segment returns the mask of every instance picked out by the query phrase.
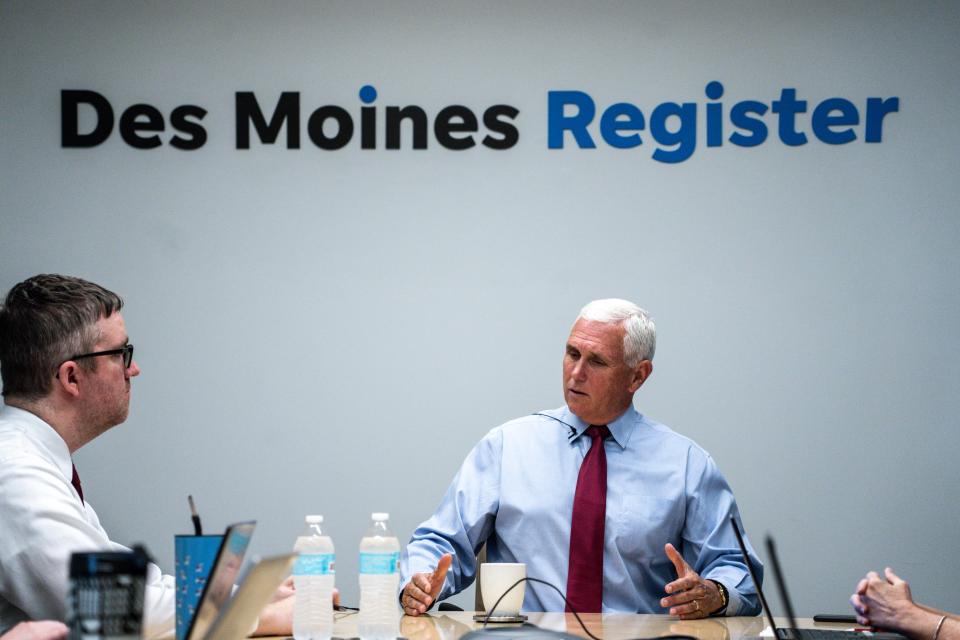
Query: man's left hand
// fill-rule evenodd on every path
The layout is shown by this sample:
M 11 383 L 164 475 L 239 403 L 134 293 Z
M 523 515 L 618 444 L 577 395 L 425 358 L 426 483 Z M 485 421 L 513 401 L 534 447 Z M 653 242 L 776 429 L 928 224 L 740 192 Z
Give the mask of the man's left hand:
M 677 579 L 665 585 L 665 592 L 670 595 L 661 599 L 661 606 L 669 609 L 669 614 L 678 616 L 684 620 L 705 618 L 722 607 L 722 598 L 716 585 L 712 582 L 699 576 L 671 544 L 667 543 L 665 547 L 665 553 L 675 567 L 677 574 Z

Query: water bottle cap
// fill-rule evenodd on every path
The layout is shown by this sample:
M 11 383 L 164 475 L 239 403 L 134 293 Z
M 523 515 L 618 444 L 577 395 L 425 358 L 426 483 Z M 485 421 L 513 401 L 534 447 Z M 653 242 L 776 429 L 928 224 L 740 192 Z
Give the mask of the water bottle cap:
M 307 515 L 305 518 L 305 522 L 308 524 L 322 524 L 325 518 L 321 515 Z
M 380 522 L 389 520 L 389 513 L 383 512 L 375 512 L 371 514 L 372 520 L 376 522 Z

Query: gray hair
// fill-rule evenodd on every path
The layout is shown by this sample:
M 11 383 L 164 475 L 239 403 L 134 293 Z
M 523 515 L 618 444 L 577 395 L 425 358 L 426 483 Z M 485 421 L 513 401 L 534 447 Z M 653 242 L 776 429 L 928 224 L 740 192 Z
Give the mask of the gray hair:
M 591 301 L 581 309 L 578 318 L 606 323 L 619 323 L 624 329 L 624 360 L 628 367 L 636 367 L 642 360 L 653 360 L 656 344 L 655 324 L 649 314 L 634 303 L 621 299 L 612 298 Z
M 122 300 L 114 293 L 96 284 L 77 278 L 58 275 L 38 275 L 17 284 L 10 290 L 0 310 L 0 373 L 3 379 L 3 395 L 7 397 L 19 397 L 30 400 L 40 399 L 51 391 L 53 374 L 63 362 L 78 354 L 91 351 L 99 338 L 98 321 L 109 316 L 122 307 Z M 91 370 L 96 363 L 80 360 L 77 365 Z

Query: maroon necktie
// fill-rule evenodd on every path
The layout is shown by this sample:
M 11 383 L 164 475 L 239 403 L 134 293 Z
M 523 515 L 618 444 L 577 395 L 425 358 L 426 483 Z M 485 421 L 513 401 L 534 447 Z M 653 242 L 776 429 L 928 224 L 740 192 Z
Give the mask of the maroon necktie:
M 82 488 L 79 476 L 75 465 L 73 465 L 72 472 L 72 476 L 71 483 L 79 495 L 82 503 L 84 503 L 83 494 Z
M 607 481 L 607 468 L 604 441 L 610 434 L 609 427 L 592 425 L 585 431 L 592 439 L 592 444 L 580 467 L 572 512 L 567 589 L 567 611 L 574 609 L 578 612 L 602 612 L 602 600 L 605 520 Z

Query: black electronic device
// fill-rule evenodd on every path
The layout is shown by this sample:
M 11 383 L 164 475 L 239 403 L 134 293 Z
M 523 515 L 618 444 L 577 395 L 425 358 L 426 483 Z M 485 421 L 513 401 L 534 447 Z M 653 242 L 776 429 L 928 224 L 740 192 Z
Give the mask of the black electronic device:
M 524 624 L 517 626 L 474 630 L 462 636 L 460 640 L 585 640 L 580 636 L 568 633 L 541 628 L 531 624 Z
M 758 575 L 750 560 L 742 534 L 734 516 L 730 516 L 729 520 L 735 534 L 744 561 L 753 581 L 763 609 L 771 629 L 778 640 L 866 640 L 868 636 L 856 631 L 829 629 L 798 629 L 796 620 L 772 537 L 767 536 L 766 544 L 772 571 L 783 605 L 786 610 L 789 623 L 787 628 L 777 627 L 771 610 L 763 593 Z M 901 634 L 885 633 L 874 633 L 868 637 L 872 640 L 907 640 Z
M 830 623 L 837 623 L 856 624 L 857 619 L 855 615 L 842 614 L 817 614 L 812 617 L 815 622 Z
M 146 575 L 149 557 L 144 549 L 138 546 L 132 551 L 94 552 L 72 553 L 69 570 L 68 621 L 70 637 L 94 640 L 111 638 L 136 639 L 140 637 L 142 624 Z

